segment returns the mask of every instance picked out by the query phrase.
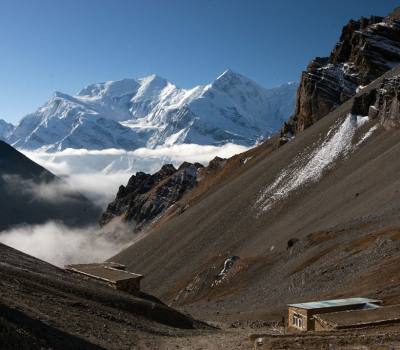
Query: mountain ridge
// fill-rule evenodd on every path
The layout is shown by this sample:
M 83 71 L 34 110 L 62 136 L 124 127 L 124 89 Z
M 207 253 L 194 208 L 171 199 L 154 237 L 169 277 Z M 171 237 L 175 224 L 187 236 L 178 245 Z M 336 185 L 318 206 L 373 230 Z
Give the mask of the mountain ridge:
M 386 17 L 374 16 L 367 18 L 363 17 L 358 20 L 350 20 L 343 28 L 339 40 L 328 57 L 317 57 L 311 61 L 301 76 L 294 114 L 281 130 L 282 137 L 289 137 L 304 130 L 353 96 L 361 89 L 395 66 L 400 63 L 400 19 L 398 15 L 399 9 L 396 9 Z
M 35 224 L 41 224 L 51 220 L 63 222 L 66 226 L 79 226 L 93 224 L 100 215 L 100 210 L 85 197 L 76 191 L 46 169 L 32 161 L 7 143 L 0 141 L 0 194 L 2 199 L 0 203 L 0 231 L 6 230 L 18 225 Z
M 42 148 L 51 151 L 57 151 L 69 148 L 104 149 L 115 148 L 131 150 L 141 147 L 151 147 L 181 143 L 212 144 L 216 145 L 230 142 L 246 145 L 252 145 L 259 139 L 277 131 L 283 122 L 292 113 L 296 84 L 288 83 L 276 88 L 266 89 L 250 79 L 228 69 L 209 84 L 187 89 L 179 88 L 165 79 L 156 75 L 135 79 L 127 79 L 91 84 L 83 88 L 75 96 L 56 91 L 49 101 L 35 112 L 24 117 L 6 139 L 15 147 L 25 149 L 35 149 Z
M 3 119 L 0 119 L 0 140 L 4 141 L 8 139 L 12 133 L 14 131 L 15 127 L 12 123 L 9 123 Z

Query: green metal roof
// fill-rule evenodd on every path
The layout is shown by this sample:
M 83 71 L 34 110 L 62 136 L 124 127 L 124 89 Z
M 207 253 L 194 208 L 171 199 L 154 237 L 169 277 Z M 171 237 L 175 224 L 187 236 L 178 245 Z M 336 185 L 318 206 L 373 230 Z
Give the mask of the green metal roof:
M 317 309 L 333 307 L 347 306 L 364 304 L 371 303 L 381 303 L 380 300 L 365 298 L 361 298 L 357 297 L 357 298 L 338 299 L 319 301 L 315 301 L 303 303 L 293 304 L 288 304 L 288 306 L 293 307 L 305 309 Z

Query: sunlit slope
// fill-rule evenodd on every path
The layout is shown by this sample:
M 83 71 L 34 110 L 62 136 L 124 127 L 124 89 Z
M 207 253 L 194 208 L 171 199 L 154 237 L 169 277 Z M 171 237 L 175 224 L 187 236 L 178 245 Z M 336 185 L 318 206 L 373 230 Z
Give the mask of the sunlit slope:
M 237 312 L 270 312 L 283 307 L 286 302 L 294 299 L 354 292 L 372 294 L 378 293 L 380 286 L 390 285 L 392 259 L 396 257 L 397 241 L 382 229 L 400 224 L 397 213 L 400 205 L 399 180 L 400 162 L 398 156 L 400 150 L 399 129 L 385 129 L 379 120 L 350 114 L 355 101 L 351 99 L 290 142 L 267 156 L 249 164 L 248 170 L 238 177 L 222 183 L 200 201 L 176 218 L 157 229 L 143 239 L 113 258 L 148 276 L 144 284 L 147 290 L 177 303 L 187 304 L 208 302 L 197 312 L 206 313 L 233 314 Z M 237 273 L 218 287 L 213 287 L 213 283 L 226 258 L 233 255 L 241 257 Z M 363 284 L 357 282 L 381 264 L 388 264 L 387 275 L 377 282 L 371 278 L 365 279 Z M 363 94 L 380 86 L 382 77 L 357 94 Z M 377 238 L 394 242 L 382 247 L 375 244 Z M 400 73 L 400 69 L 396 68 L 385 76 L 393 76 Z M 356 243 L 366 237 L 366 244 Z M 382 248 L 386 255 L 379 253 Z

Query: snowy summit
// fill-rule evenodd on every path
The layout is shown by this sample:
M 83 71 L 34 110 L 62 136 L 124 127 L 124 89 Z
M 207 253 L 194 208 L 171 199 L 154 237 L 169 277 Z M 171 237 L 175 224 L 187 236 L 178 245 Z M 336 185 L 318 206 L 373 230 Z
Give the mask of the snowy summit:
M 55 93 L 49 101 L 35 112 L 24 117 L 14 130 L 2 136 L 13 146 L 24 149 L 33 149 L 44 148 L 50 151 L 55 151 L 71 148 L 102 149 L 113 148 L 131 150 L 142 147 L 188 143 L 216 145 L 231 142 L 244 145 L 252 145 L 259 139 L 276 132 L 293 111 L 297 84 L 289 83 L 276 88 L 266 89 L 249 79 L 228 69 L 211 83 L 188 89 L 179 88 L 165 79 L 156 75 L 152 75 L 138 79 L 128 79 L 91 84 L 73 96 L 59 92 Z

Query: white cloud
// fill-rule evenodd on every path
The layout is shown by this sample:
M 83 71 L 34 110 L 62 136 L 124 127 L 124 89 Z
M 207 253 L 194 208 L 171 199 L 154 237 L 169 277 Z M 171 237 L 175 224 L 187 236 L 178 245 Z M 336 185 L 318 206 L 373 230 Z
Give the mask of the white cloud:
M 66 179 L 71 186 L 73 188 L 84 195 L 94 203 L 104 209 L 115 197 L 120 185 L 126 185 L 132 173 L 128 172 L 104 173 L 93 173 L 72 174 L 66 177 Z
M 16 227 L 4 232 L 0 232 L 0 242 L 33 256 L 61 267 L 67 264 L 76 263 L 101 262 L 111 257 L 131 243 L 127 239 L 126 229 L 121 230 L 116 233 L 109 233 L 103 232 L 96 227 L 92 227 L 77 229 L 71 229 L 59 223 L 52 221 L 42 225 L 32 225 Z
M 52 203 L 71 202 L 79 200 L 76 195 L 76 191 L 72 188 L 70 184 L 64 181 L 55 180 L 50 182 L 43 182 L 37 183 L 30 179 L 25 179 L 18 175 L 12 174 L 5 174 L 0 177 L 7 185 L 8 190 L 12 192 L 17 191 L 22 194 L 26 194 L 34 198 L 39 201 L 43 201 Z
M 82 149 L 66 149 L 62 151 L 51 153 L 43 151 L 35 151 L 19 150 L 27 156 L 38 163 L 57 174 L 69 174 L 72 172 L 85 173 L 97 171 L 107 172 L 130 171 L 156 172 L 164 163 L 169 162 L 177 166 L 185 161 L 206 163 L 216 156 L 226 158 L 245 151 L 249 148 L 247 147 L 234 144 L 225 144 L 220 146 L 189 144 L 181 144 L 177 145 L 158 147 L 153 149 L 147 148 L 140 148 L 133 151 L 127 151 L 119 149 L 92 150 Z
M 216 156 L 227 158 L 247 150 L 248 148 L 240 145 L 232 144 L 227 144 L 220 146 L 210 146 L 191 144 L 183 144 L 151 149 L 147 148 L 142 148 L 132 151 L 128 151 L 117 149 L 93 150 L 79 149 L 67 149 L 60 152 L 50 153 L 43 151 L 32 151 L 20 150 L 27 156 L 36 162 L 57 175 L 62 176 L 70 184 L 72 188 L 80 192 L 96 203 L 104 208 L 114 197 L 120 185 L 126 184 L 130 176 L 139 171 L 153 173 L 159 170 L 165 163 L 171 163 L 178 167 L 184 161 L 201 163 L 206 164 Z
M 42 200 L 59 201 L 66 193 L 72 189 L 81 193 L 103 208 L 114 198 L 120 185 L 126 184 L 130 176 L 138 171 L 153 173 L 159 170 L 163 164 L 171 163 L 178 167 L 183 161 L 207 163 L 216 156 L 226 158 L 238 153 L 244 152 L 248 149 L 242 146 L 231 144 L 220 146 L 204 146 L 188 144 L 150 149 L 143 148 L 132 151 L 128 151 L 113 149 L 100 150 L 68 149 L 61 152 L 51 153 L 40 151 L 22 151 L 25 155 L 62 178 L 65 182 L 58 182 L 42 185 L 17 178 L 7 177 L 10 185 L 14 182 L 18 189 L 23 188 Z M 50 221 L 42 225 L 32 225 L 16 227 L 4 232 L 0 232 L 0 242 L 59 266 L 72 263 L 79 263 L 103 261 L 109 258 L 128 245 L 141 238 L 140 234 L 134 236 L 129 228 L 121 224 L 113 228 L 113 232 L 104 232 L 97 227 L 71 229 L 59 223 Z

